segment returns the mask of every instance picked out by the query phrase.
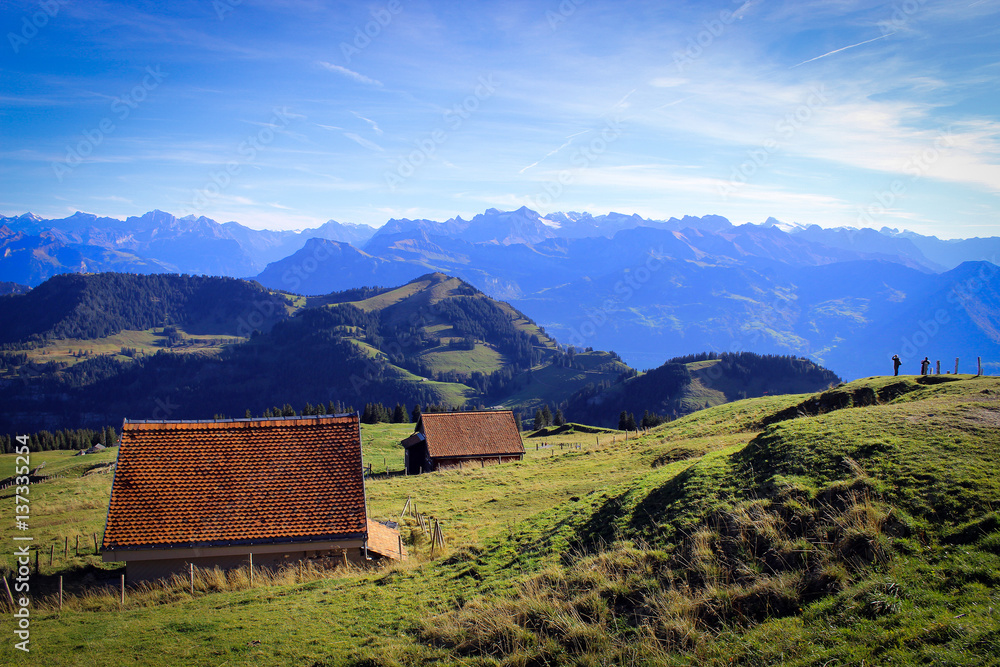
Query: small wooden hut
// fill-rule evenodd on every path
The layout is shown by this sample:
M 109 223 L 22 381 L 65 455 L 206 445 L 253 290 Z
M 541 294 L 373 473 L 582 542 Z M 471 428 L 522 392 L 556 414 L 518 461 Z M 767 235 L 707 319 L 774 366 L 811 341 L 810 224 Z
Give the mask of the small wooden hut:
M 465 467 L 481 467 L 523 460 L 524 446 L 512 411 L 471 411 L 446 413 L 423 413 L 416 426 L 416 431 L 402 442 L 406 470 L 410 474 Z

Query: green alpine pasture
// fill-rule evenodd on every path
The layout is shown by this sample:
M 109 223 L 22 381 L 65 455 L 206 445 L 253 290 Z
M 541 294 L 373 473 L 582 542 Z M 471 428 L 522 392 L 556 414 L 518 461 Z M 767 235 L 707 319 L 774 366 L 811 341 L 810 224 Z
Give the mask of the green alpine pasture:
M 103 524 L 111 476 L 87 471 L 114 456 L 65 458 L 49 452 L 47 466 L 63 468 L 64 476 L 31 487 L 31 530 L 42 552 L 41 575 L 32 581 L 31 654 L 16 650 L 12 631 L 0 645 L 0 663 L 78 665 L 656 665 L 991 665 L 1000 657 L 1000 378 L 961 376 L 866 378 L 818 394 L 756 398 L 713 407 L 640 434 L 572 428 L 525 438 L 527 456 L 521 463 L 413 476 L 379 474 L 402 467 L 398 443 L 413 426 L 376 424 L 361 431 L 366 461 L 377 475 L 366 482 L 371 516 L 400 521 L 411 559 L 377 569 L 323 572 L 311 567 L 270 574 L 200 572 L 192 595 L 188 579 L 129 589 L 121 606 L 116 572 L 93 556 L 47 559 L 50 546 Z M 408 498 L 419 513 L 440 521 L 448 546 L 434 550 L 413 515 L 399 516 Z M 62 610 L 53 596 L 57 576 L 69 582 Z M 3 506 L 13 515 L 13 489 L 3 490 Z M 12 515 L 2 532 L 5 544 L 13 545 Z M 4 560 L 10 582 L 12 555 Z

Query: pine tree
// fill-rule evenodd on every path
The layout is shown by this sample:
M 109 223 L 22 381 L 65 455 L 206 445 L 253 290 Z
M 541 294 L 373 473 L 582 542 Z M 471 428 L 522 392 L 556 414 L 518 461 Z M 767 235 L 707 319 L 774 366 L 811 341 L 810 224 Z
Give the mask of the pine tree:
M 541 409 L 536 409 L 533 426 L 534 430 L 539 430 L 545 427 L 545 422 L 543 412 Z
M 542 415 L 544 422 L 543 426 L 548 426 L 552 424 L 553 417 L 549 405 L 545 404 L 542 410 Z
M 408 423 L 408 414 L 406 409 L 404 405 L 397 403 L 394 409 L 392 417 L 392 423 Z
M 556 426 L 563 426 L 566 422 L 563 413 L 561 409 L 557 409 L 553 418 L 553 424 Z

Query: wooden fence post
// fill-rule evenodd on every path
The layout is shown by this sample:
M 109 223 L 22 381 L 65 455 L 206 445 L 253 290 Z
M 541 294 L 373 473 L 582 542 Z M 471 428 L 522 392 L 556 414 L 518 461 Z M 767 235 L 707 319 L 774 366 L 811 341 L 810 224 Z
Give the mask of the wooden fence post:
M 125 574 L 122 574 L 120 581 L 120 604 L 123 608 L 125 601 Z
M 192 597 L 195 593 L 195 582 L 194 567 L 193 563 L 189 563 L 190 583 L 190 590 Z
M 249 583 L 252 588 L 253 585 L 253 555 L 251 551 L 249 554 Z
M 61 612 L 63 605 L 63 577 L 61 574 L 59 577 L 59 609 Z
M 100 555 L 100 552 L 98 548 L 98 545 L 96 533 L 97 532 L 93 533 L 93 540 L 95 552 L 95 555 Z
M 64 558 L 68 557 L 68 536 L 65 536 L 64 541 Z
M 936 373 L 934 374 L 940 375 L 941 373 L 941 364 L 940 360 L 937 360 L 936 365 Z
M 981 356 L 977 357 L 977 376 L 982 376 L 982 365 Z
M 398 548 L 399 560 L 402 561 L 403 559 L 403 544 L 401 534 L 400 534 L 396 537 L 398 537 Z
M 956 375 L 958 374 L 959 366 L 959 358 L 956 357 L 955 362 L 955 370 L 954 374 Z
M 38 575 L 40 571 L 39 568 L 39 549 L 35 548 L 35 574 Z
M 75 554 L 78 558 L 79 554 L 79 535 L 75 535 Z
M 12 593 L 5 577 L 3 579 L 8 599 L 10 603 L 13 612 L 15 606 L 14 599 Z
M 435 523 L 433 540 L 438 544 L 440 548 L 445 549 L 445 543 L 442 530 L 440 524 L 440 522 L 436 520 Z
M 50 546 L 50 551 L 49 564 L 50 568 L 53 566 L 54 548 L 54 544 Z

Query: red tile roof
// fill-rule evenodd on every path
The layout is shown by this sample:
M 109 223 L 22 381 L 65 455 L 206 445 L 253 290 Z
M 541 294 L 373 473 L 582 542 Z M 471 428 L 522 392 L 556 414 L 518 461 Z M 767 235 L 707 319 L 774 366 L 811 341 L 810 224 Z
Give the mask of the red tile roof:
M 483 411 L 479 412 L 428 413 L 421 415 L 418 427 L 425 435 L 430 457 L 437 458 L 481 456 L 494 456 L 504 454 L 524 454 L 524 447 L 512 411 Z
M 127 422 L 123 426 L 103 545 L 105 549 L 289 542 L 363 535 L 367 528 L 358 415 L 336 416 L 195 422 Z
M 405 560 L 407 556 L 407 551 L 400 539 L 400 531 L 389 527 L 377 521 L 368 520 L 368 540 L 367 545 L 368 551 L 394 560 Z

